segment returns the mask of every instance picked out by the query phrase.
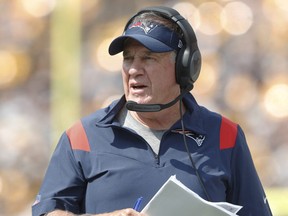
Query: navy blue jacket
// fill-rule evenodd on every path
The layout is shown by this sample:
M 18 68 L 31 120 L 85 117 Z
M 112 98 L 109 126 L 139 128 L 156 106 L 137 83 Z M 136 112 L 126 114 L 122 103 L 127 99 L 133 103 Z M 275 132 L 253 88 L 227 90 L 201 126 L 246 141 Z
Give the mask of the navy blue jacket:
M 65 132 L 62 136 L 53 154 L 39 193 L 32 208 L 33 216 L 37 216 L 55 209 L 67 210 L 76 214 L 85 213 L 104 213 L 133 206 L 136 199 L 141 196 L 143 197 L 142 209 L 168 178 L 173 175 L 188 187 L 205 199 L 207 199 L 189 159 L 183 140 L 183 134 L 180 121 L 176 122 L 170 129 L 165 132 L 161 140 L 159 154 L 155 155 L 149 145 L 141 136 L 126 128 L 121 127 L 115 118 L 125 103 L 125 98 L 123 97 L 118 101 L 113 102 L 109 107 L 100 110 L 82 119 Z M 243 206 L 238 215 L 246 216 L 265 216 L 272 215 L 264 192 L 258 177 L 242 130 L 239 126 L 222 116 L 198 105 L 191 94 L 187 94 L 183 100 L 187 110 L 183 117 L 185 128 L 185 137 L 194 162 L 211 201 L 225 201 Z

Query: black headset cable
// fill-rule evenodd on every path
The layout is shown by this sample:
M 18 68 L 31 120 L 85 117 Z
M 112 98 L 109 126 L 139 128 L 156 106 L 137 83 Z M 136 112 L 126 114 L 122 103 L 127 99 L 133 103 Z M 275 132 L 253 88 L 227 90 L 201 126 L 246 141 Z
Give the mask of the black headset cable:
M 192 167 L 195 171 L 197 178 L 201 186 L 201 187 L 205 194 L 208 201 L 211 201 L 211 199 L 208 193 L 204 184 L 203 180 L 200 175 L 197 168 L 196 167 L 195 163 L 192 157 L 189 149 L 188 146 L 186 139 L 184 123 L 183 119 L 182 104 L 182 97 L 180 100 L 180 106 L 179 104 L 180 110 L 180 116 L 182 131 L 183 138 L 184 144 L 190 160 Z

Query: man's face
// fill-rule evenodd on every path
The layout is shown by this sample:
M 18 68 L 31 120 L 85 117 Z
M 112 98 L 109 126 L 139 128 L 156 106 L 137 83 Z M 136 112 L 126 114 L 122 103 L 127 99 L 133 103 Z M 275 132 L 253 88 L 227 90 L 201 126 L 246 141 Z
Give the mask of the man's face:
M 154 53 L 150 51 L 141 44 L 134 40 L 130 40 L 126 44 L 124 48 L 123 54 L 122 75 L 125 95 L 127 100 L 131 100 L 136 102 L 140 104 L 163 103 L 164 104 L 169 102 L 176 98 L 179 94 L 179 86 L 176 82 L 175 75 L 175 56 L 173 52 L 158 53 Z

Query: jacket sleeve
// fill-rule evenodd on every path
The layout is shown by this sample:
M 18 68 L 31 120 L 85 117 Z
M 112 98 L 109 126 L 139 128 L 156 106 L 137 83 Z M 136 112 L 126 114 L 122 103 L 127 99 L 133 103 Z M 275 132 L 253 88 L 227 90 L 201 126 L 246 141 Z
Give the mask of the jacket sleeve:
M 39 216 L 48 212 L 50 212 L 56 209 L 65 210 L 76 214 L 80 213 L 81 204 L 84 199 L 84 194 L 86 186 L 86 182 L 82 172 L 81 167 L 77 162 L 70 143 L 66 133 L 64 133 L 60 139 L 52 156 L 47 170 L 41 187 L 39 193 L 36 198 L 36 200 L 32 207 L 32 216 Z
M 238 125 L 238 131 L 235 145 L 232 151 L 231 163 L 231 167 L 232 183 L 230 191 L 228 193 L 228 202 L 235 203 L 244 207 L 239 211 L 239 215 L 244 216 L 254 216 L 258 215 L 265 216 L 271 216 L 272 214 L 267 199 L 256 170 L 248 147 L 245 136 L 241 128 Z

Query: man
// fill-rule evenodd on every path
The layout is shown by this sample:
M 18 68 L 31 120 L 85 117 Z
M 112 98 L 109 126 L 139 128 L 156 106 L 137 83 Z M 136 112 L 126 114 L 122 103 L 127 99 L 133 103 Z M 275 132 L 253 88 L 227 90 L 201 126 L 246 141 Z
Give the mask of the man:
M 139 216 L 144 215 L 132 208 L 137 197 L 144 197 L 139 212 L 143 208 L 168 178 L 173 175 L 188 187 L 206 200 L 218 202 L 225 201 L 243 206 L 238 215 L 271 215 L 269 205 L 253 164 L 242 128 L 226 118 L 203 107 L 199 106 L 190 92 L 200 72 L 201 58 L 194 33 L 190 25 L 173 8 L 155 7 L 142 10 L 129 20 L 122 35 L 114 40 L 109 47 L 109 54 L 114 55 L 123 51 L 122 75 L 125 94 L 121 99 L 79 121 L 63 134 L 52 157 L 40 191 L 33 207 L 33 216 L 44 215 L 100 215 L 105 216 L 122 215 Z

